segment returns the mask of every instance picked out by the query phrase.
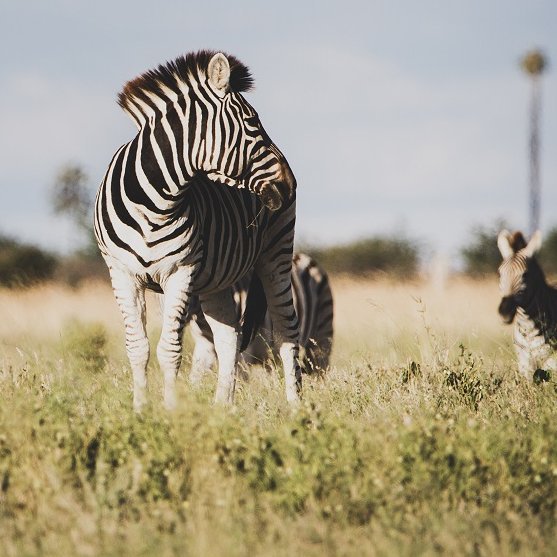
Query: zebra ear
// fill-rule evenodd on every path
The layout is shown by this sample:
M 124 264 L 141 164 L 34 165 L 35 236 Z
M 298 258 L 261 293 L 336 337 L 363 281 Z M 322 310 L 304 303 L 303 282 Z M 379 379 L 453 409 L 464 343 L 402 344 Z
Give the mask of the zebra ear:
M 513 255 L 514 251 L 511 245 L 511 234 L 506 230 L 502 230 L 498 236 L 497 243 L 498 247 L 503 259 L 507 259 Z
M 534 256 L 538 252 L 541 247 L 542 243 L 542 238 L 541 231 L 537 230 L 533 235 L 527 245 L 524 249 L 524 253 L 529 257 Z
M 224 94 L 228 90 L 230 75 L 230 66 L 228 60 L 224 54 L 219 52 L 214 55 L 209 62 L 208 67 L 208 77 L 212 85 L 220 92 Z

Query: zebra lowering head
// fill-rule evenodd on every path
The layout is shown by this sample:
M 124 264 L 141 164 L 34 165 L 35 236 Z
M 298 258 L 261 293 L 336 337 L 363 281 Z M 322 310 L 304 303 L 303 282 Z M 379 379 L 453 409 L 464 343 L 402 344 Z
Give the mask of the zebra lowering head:
M 539 381 L 547 378 L 549 371 L 557 369 L 557 361 L 554 356 L 554 350 L 557 339 L 557 290 L 547 284 L 543 271 L 535 257 L 541 246 L 541 234 L 538 230 L 527 243 L 521 232 L 510 233 L 504 229 L 499 235 L 497 243 L 503 260 L 499 267 L 499 285 L 502 298 L 497 311 L 506 324 L 514 323 L 514 345 L 518 357 L 519 371 L 530 380 Z
M 183 56 L 149 71 L 126 83 L 118 98 L 119 105 L 132 117 L 145 140 L 153 148 L 144 156 L 153 158 L 153 163 L 159 167 L 165 150 L 172 150 L 172 159 L 160 168 L 167 190 L 174 193 L 201 171 L 212 180 L 235 187 L 244 188 L 260 196 L 264 204 L 271 210 L 277 210 L 285 200 L 292 198 L 296 185 L 294 176 L 284 156 L 267 135 L 256 112 L 240 93 L 251 90 L 253 80 L 247 67 L 234 57 L 220 52 L 200 51 Z
M 190 297 L 197 296 L 213 335 L 219 366 L 215 402 L 233 403 L 240 332 L 231 286 L 251 271 L 259 277 L 269 308 L 283 365 L 286 397 L 291 403 L 300 400 L 301 373 L 298 361 L 299 326 L 293 302 L 291 272 L 296 210 L 296 181 L 284 156 L 266 134 L 255 111 L 241 95 L 253 83 L 247 68 L 233 57 L 217 52 L 203 51 L 185 56 L 147 72 L 126 84 L 118 101 L 139 127 L 137 135 L 116 151 L 100 185 L 95 202 L 95 236 L 109 270 L 114 293 L 124 319 L 127 351 L 134 382 L 133 408 L 139 412 L 147 401 L 147 364 L 149 360 L 149 344 L 146 332 L 145 289 L 151 289 L 164 294 L 161 333 L 156 352 L 164 379 L 164 403 L 168 409 L 176 406 L 175 381 L 181 363 L 182 335 Z

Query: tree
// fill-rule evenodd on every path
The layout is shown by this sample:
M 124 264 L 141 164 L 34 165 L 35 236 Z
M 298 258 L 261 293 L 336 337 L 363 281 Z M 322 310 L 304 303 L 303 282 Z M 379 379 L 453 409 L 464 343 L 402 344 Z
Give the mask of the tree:
M 554 227 L 545 234 L 544 232 L 542 246 L 539 255 L 539 260 L 545 272 L 551 275 L 557 275 L 557 228 Z
M 84 238 L 85 248 L 81 254 L 91 257 L 98 257 L 98 252 L 93 231 L 92 223 L 93 193 L 89 186 L 89 179 L 82 167 L 76 164 L 67 164 L 61 168 L 56 177 L 51 192 L 51 201 L 54 212 L 66 216 L 72 220 Z
M 539 122 L 541 110 L 541 91 L 540 78 L 547 66 L 547 59 L 540 50 L 531 50 L 521 59 L 521 66 L 523 70 L 531 79 L 532 87 L 531 91 L 530 112 L 529 166 L 530 170 L 529 175 L 529 202 L 530 212 L 529 231 L 532 235 L 540 226 L 540 184 L 539 149 L 540 144 L 539 131 Z
M 52 278 L 56 269 L 58 261 L 55 256 L 32 245 L 21 243 L 13 239 L 0 234 L 0 284 L 8 287 L 19 286 L 28 286 L 44 280 Z
M 419 262 L 419 245 L 403 237 L 397 236 L 390 237 L 375 237 L 359 240 L 348 244 L 322 248 L 302 247 L 301 249 L 316 259 L 329 273 L 347 273 L 357 275 L 363 275 L 377 273 L 385 273 L 400 277 L 411 278 L 417 273 Z
M 493 274 L 497 272 L 498 267 L 502 260 L 497 244 L 497 237 L 500 231 L 508 226 L 500 219 L 493 227 L 479 226 L 474 227 L 471 232 L 472 238 L 466 247 L 460 249 L 464 264 L 464 272 L 475 277 L 480 277 Z

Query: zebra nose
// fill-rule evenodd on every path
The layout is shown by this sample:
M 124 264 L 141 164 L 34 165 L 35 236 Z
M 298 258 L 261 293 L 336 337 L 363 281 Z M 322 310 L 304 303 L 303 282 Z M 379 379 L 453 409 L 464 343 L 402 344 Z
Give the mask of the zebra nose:
M 287 161 L 283 158 L 281 162 L 282 170 L 281 175 L 281 179 L 277 186 L 282 195 L 283 199 L 292 199 L 296 189 L 297 185 L 296 179 Z
M 517 308 L 515 300 L 511 296 L 507 296 L 502 298 L 498 308 L 498 312 L 503 319 L 506 323 L 510 323 L 513 321 Z

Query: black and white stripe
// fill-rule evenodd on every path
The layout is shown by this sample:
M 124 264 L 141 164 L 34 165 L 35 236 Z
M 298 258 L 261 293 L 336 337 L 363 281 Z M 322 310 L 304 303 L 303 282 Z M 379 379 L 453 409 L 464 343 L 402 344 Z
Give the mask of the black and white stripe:
M 514 322 L 514 332 L 513 337 L 520 373 L 530 380 L 545 377 L 548 371 L 557 371 L 557 360 L 554 355 L 557 342 L 557 290 L 546 282 L 544 273 L 534 255 L 541 246 L 541 235 L 539 231 L 534 234 L 528 244 L 520 232 L 510 233 L 504 229 L 498 236 L 498 244 L 503 260 L 499 268 L 501 299 L 498 312 L 507 324 Z
M 125 321 L 127 350 L 134 377 L 134 408 L 139 411 L 146 401 L 146 366 L 150 354 L 145 328 L 145 288 L 164 292 L 163 321 L 157 356 L 164 375 L 164 398 L 167 408 L 175 405 L 175 378 L 180 364 L 182 332 L 190 295 L 198 295 L 214 335 L 220 370 L 215 401 L 231 403 L 233 399 L 239 327 L 230 287 L 253 268 L 261 281 L 278 334 L 284 364 L 287 399 L 296 401 L 301 384 L 298 356 L 298 325 L 292 299 L 290 274 L 295 222 L 295 179 L 284 156 L 266 134 L 255 111 L 241 94 L 253 84 L 248 69 L 232 56 L 204 51 L 186 56 L 152 70 L 127 83 L 119 97 L 119 103 L 139 127 L 136 137 L 116 152 L 98 191 L 95 209 L 95 231 L 99 246 L 110 271 L 114 291 Z
M 292 283 L 294 303 L 300 326 L 300 339 L 302 370 L 308 373 L 316 372 L 321 373 L 328 368 L 332 348 L 333 330 L 333 297 L 327 273 L 309 255 L 298 253 L 293 256 L 292 267 Z M 204 318 L 201 308 L 195 301 L 190 306 L 191 328 L 194 345 L 190 378 L 193 382 L 197 382 L 213 364 L 216 360 L 211 329 Z M 252 364 L 265 362 L 274 348 L 272 319 L 267 311 L 258 333 L 245 349 L 243 356 L 245 363 Z M 248 275 L 234 285 L 233 290 L 238 318 L 244 314 L 250 294 L 249 289 L 252 275 Z M 276 350 L 272 355 L 276 357 Z

